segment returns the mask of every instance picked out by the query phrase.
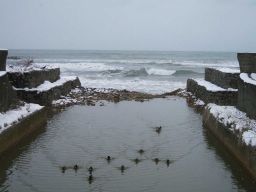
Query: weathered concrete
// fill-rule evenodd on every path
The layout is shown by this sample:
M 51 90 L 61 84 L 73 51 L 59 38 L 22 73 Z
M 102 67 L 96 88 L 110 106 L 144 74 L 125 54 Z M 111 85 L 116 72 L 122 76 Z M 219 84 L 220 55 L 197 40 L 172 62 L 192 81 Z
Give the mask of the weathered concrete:
M 206 68 L 205 71 L 205 80 L 217 85 L 221 87 L 226 89 L 228 88 L 232 88 L 236 89 L 238 88 L 238 84 L 239 74 L 241 73 L 229 73 L 223 72 L 219 70 L 212 68 Z
M 31 134 L 46 123 L 47 119 L 47 112 L 45 108 L 33 113 L 29 116 L 23 119 L 18 123 L 12 126 L 0 133 L 0 156 L 4 153 L 8 151 L 17 145 L 21 140 L 26 139 L 27 136 Z
M 6 69 L 6 61 L 8 53 L 8 50 L 0 50 L 0 71 L 5 71 Z
M 45 81 L 49 81 L 52 82 L 57 81 L 60 77 L 60 69 L 58 68 L 53 68 L 55 69 L 36 70 L 26 72 L 20 73 L 22 72 L 9 72 L 8 75 L 11 82 L 14 87 L 19 88 L 31 88 L 36 87 L 41 84 Z
M 241 163 L 254 177 L 256 180 L 256 149 L 250 146 L 246 146 L 241 140 L 238 133 L 233 133 L 230 129 L 220 122 L 212 115 L 208 109 L 205 109 L 203 113 L 203 125 L 213 133 L 224 145 Z
M 188 79 L 187 82 L 187 91 L 192 93 L 198 98 L 202 100 L 206 103 L 214 103 L 220 105 L 236 105 L 237 103 L 237 91 L 211 91 L 207 90 L 204 86 L 199 85 L 196 81 L 192 79 Z
M 13 105 L 15 105 L 17 101 L 17 97 L 16 93 L 13 89 L 9 81 L 7 73 L 5 74 L 0 76 L 0 112 L 3 112 L 7 110 Z
M 42 92 L 35 90 L 17 90 L 18 97 L 22 100 L 23 100 L 30 103 L 36 103 L 42 105 L 47 105 L 47 106 L 51 105 L 52 101 L 60 98 L 61 95 L 65 95 L 69 93 L 73 88 L 82 86 L 81 85 L 80 81 L 77 77 L 75 80 L 71 80 L 66 82 L 62 85 L 58 86 L 56 86 L 46 91 L 42 91 Z
M 238 53 L 237 56 L 239 62 L 241 73 L 256 73 L 256 53 Z
M 245 112 L 251 118 L 252 118 L 256 119 L 256 85 L 244 82 L 243 80 L 239 79 L 238 88 L 238 97 L 237 108 L 240 110 Z

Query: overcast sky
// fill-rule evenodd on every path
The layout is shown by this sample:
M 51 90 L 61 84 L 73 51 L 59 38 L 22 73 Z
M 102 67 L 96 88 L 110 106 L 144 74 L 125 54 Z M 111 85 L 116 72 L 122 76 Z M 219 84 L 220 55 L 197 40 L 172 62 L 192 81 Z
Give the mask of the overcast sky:
M 0 0 L 0 47 L 12 49 L 82 49 L 105 50 L 180 50 L 246 51 L 256 51 L 256 0 Z

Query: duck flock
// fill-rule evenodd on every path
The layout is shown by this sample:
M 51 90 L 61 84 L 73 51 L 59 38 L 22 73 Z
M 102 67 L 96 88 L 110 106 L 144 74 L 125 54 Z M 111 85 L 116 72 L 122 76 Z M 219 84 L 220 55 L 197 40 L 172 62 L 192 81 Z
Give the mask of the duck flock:
M 89 174 L 88 179 L 89 184 L 91 184 L 94 180 L 95 179 L 93 175 L 93 173 L 95 169 L 94 167 L 90 166 L 87 170 Z M 73 169 L 76 173 L 80 167 L 81 168 L 79 165 L 75 164 L 74 166 L 62 166 L 61 169 L 62 173 L 65 173 L 67 169 Z M 164 161 L 167 166 L 168 168 L 170 164 L 174 162 L 173 161 L 169 159 L 163 160 L 158 159 L 160 158 L 155 158 L 151 160 L 157 165 L 160 161 Z M 124 173 L 128 168 L 128 167 L 124 165 L 120 165 L 122 166 L 116 167 L 122 172 L 120 173 Z M 153 128 L 156 133 L 159 134 L 160 134 L 162 130 L 162 126 L 158 126 Z M 115 158 L 109 155 L 104 158 L 109 164 L 112 160 L 116 159 Z M 143 159 L 137 158 L 131 160 L 136 164 L 140 163 Z M 145 151 L 144 149 L 140 149 L 136 151 L 141 155 L 142 155 L 146 152 Z

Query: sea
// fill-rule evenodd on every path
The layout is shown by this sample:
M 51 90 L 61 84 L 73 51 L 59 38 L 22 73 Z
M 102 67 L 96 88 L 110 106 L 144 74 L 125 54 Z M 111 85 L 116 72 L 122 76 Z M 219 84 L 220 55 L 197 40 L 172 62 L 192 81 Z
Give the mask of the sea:
M 13 56 L 32 59 L 36 65 L 45 66 L 60 67 L 62 76 L 68 76 L 73 75 L 78 76 L 83 86 L 94 88 L 104 88 L 125 89 L 131 91 L 136 91 L 154 94 L 159 94 L 167 92 L 170 92 L 179 88 L 185 88 L 187 79 L 190 78 L 204 78 L 204 68 L 209 67 L 234 68 L 238 68 L 238 63 L 236 53 L 232 52 L 200 52 L 166 51 L 108 51 L 86 50 L 9 50 L 9 56 L 13 58 Z M 7 64 L 13 64 L 16 60 L 8 59 Z

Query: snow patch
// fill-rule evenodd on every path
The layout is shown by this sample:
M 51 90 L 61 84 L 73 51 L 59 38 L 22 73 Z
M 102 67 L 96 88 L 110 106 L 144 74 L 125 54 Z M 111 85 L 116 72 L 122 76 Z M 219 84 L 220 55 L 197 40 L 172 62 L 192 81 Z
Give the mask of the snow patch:
M 225 89 L 220 87 L 214 84 L 213 84 L 210 82 L 203 79 L 194 79 L 198 84 L 199 85 L 204 87 L 209 91 L 213 92 L 224 91 L 234 91 L 234 92 L 238 90 L 236 89 L 231 88 Z
M 44 107 L 37 104 L 29 103 L 25 103 L 24 105 L 19 107 L 15 109 L 10 110 L 4 113 L 0 113 L 0 133 L 14 124 L 18 123 L 20 121 L 24 118 L 39 110 L 40 110 Z
M 0 71 L 0 77 L 5 75 L 6 73 L 6 71 Z
M 233 74 L 240 73 L 240 70 L 239 69 L 225 68 L 217 68 L 215 69 L 224 73 L 229 73 Z
M 251 77 L 249 77 L 249 74 L 245 73 L 241 73 L 240 76 L 241 80 L 243 80 L 243 82 L 248 83 L 254 85 L 256 85 L 256 80 L 253 79 L 256 78 L 256 74 L 254 73 L 251 74 Z
M 215 104 L 208 104 L 206 107 L 215 118 L 226 126 L 230 127 L 229 129 L 234 132 L 234 131 L 238 131 L 243 134 L 242 135 L 242 139 L 245 143 L 247 145 L 256 146 L 256 120 L 251 119 L 247 117 L 246 113 L 243 112 L 239 110 L 233 106 L 219 106 Z
M 246 144 L 247 145 L 256 146 L 256 133 L 254 131 L 248 130 L 250 131 L 245 131 L 242 136 L 244 141 Z
M 30 88 L 32 89 L 26 88 L 14 88 L 17 90 L 34 91 L 37 91 L 38 93 L 41 92 L 47 91 L 54 87 L 63 85 L 65 83 L 69 81 L 72 81 L 76 79 L 78 77 L 74 76 L 66 76 L 62 77 L 58 80 L 52 83 L 53 82 L 46 81 L 42 84 L 35 88 Z

